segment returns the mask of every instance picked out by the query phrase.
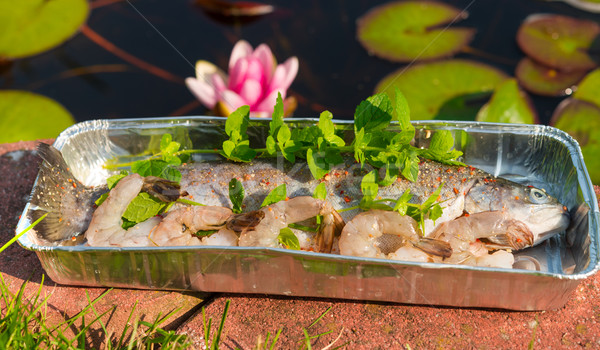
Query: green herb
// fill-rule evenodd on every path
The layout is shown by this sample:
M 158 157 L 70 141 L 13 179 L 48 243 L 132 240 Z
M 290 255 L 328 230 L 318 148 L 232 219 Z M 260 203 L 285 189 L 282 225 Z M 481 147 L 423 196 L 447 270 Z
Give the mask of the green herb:
M 231 160 L 237 161 L 248 162 L 255 158 L 257 152 L 249 146 L 248 136 L 246 131 L 249 123 L 249 106 L 241 106 L 228 117 L 225 126 L 226 133 L 229 137 L 229 139 L 223 142 L 223 155 Z
M 245 191 L 241 182 L 235 178 L 231 178 L 233 179 L 229 182 L 229 196 L 233 206 L 232 211 L 238 214 L 242 212 L 242 205 L 245 194 Z
M 299 240 L 290 228 L 284 228 L 280 230 L 280 234 L 278 236 L 278 240 L 282 245 L 288 249 L 297 250 L 301 249 L 300 248 Z
M 142 222 L 161 213 L 168 203 L 163 202 L 147 193 L 141 192 L 131 201 L 123 215 L 123 218 L 131 222 L 137 223 Z
M 327 191 L 325 183 L 319 183 L 319 185 L 317 185 L 313 193 L 313 197 L 317 199 L 325 200 L 327 197 Z
M 287 195 L 287 191 L 286 184 L 282 184 L 271 191 L 266 197 L 263 202 L 262 201 L 261 208 L 262 208 L 269 205 L 286 199 Z
M 203 237 L 207 237 L 219 231 L 217 230 L 200 230 L 202 231 L 197 231 L 194 235 L 201 238 Z

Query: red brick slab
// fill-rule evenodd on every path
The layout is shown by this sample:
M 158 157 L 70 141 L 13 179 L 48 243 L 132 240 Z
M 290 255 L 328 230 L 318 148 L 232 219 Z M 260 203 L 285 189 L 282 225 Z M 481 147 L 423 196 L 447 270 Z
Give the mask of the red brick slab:
M 137 308 L 132 317 L 152 322 L 159 313 L 163 315 L 180 308 L 178 312 L 164 324 L 162 328 L 175 328 L 189 317 L 208 294 L 118 289 L 113 289 L 96 303 L 95 308 L 98 313 L 110 310 L 102 319 L 109 333 L 119 337 L 132 309 Z M 37 142 L 22 142 L 13 144 L 0 144 L 0 247 L 14 236 L 17 222 L 31 191 L 37 171 L 39 159 L 31 150 L 35 149 Z M 0 272 L 12 293 L 16 293 L 24 282 L 29 280 L 25 295 L 35 295 L 45 273 L 35 253 L 25 250 L 16 243 L 0 254 Z M 58 285 L 45 277 L 42 296 L 49 295 L 47 314 L 48 324 L 55 324 L 78 313 L 88 305 L 88 296 L 93 301 L 107 290 L 103 288 L 82 288 Z M 87 336 L 88 347 L 100 348 L 105 338 L 105 334 L 97 322 L 91 329 Z M 74 325 L 71 331 L 79 331 L 81 323 Z M 86 319 L 86 325 L 96 316 L 90 314 Z M 0 308 L 5 308 L 0 301 Z M 64 334 L 69 336 L 69 330 Z

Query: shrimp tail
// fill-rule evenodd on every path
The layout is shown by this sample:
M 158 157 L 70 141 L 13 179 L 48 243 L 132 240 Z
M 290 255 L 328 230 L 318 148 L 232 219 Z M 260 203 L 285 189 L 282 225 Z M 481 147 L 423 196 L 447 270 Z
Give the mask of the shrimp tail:
M 340 235 L 345 225 L 344 221 L 340 214 L 331 207 L 331 211 L 323 216 L 323 221 L 320 226 L 317 241 L 319 252 L 330 253 L 332 249 L 334 238 Z
M 264 211 L 258 210 L 251 212 L 233 215 L 227 220 L 226 227 L 231 230 L 239 234 L 240 233 L 248 231 L 251 231 L 264 219 L 265 215 Z
M 430 255 L 444 258 L 448 258 L 452 255 L 453 251 L 451 244 L 447 242 L 442 240 L 423 237 L 418 241 L 413 243 L 413 246 Z
M 142 190 L 164 202 L 174 202 L 181 197 L 187 196 L 189 194 L 185 191 L 181 191 L 180 184 L 176 182 L 153 176 L 146 176 L 144 179 L 144 184 Z
M 38 153 L 42 159 L 36 185 L 31 195 L 30 202 L 32 206 L 31 219 L 36 220 L 48 213 L 46 218 L 40 222 L 36 228 L 39 238 L 49 242 L 58 242 L 74 238 L 86 230 L 91 219 L 93 211 L 93 205 L 100 193 L 80 183 L 72 174 L 61 153 L 52 146 L 40 142 L 37 148 Z

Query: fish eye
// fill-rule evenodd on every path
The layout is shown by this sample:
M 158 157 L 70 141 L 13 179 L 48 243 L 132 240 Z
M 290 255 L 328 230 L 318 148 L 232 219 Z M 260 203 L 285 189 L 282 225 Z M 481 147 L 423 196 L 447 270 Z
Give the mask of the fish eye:
M 548 199 L 548 195 L 543 191 L 539 189 L 535 188 L 531 188 L 530 193 L 530 198 L 533 203 L 540 204 L 545 203 Z

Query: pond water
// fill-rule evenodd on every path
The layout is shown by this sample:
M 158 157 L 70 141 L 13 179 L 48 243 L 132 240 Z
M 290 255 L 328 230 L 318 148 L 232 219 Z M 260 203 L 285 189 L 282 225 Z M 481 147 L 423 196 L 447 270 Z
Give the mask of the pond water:
M 92 9 L 87 24 L 90 29 L 124 52 L 172 74 L 180 79 L 173 81 L 163 79 L 123 60 L 91 40 L 89 35 L 80 33 L 59 47 L 40 55 L 16 61 L 0 75 L 0 88 L 33 91 L 55 99 L 66 107 L 78 121 L 103 118 L 130 118 L 178 115 L 204 115 L 208 111 L 198 103 L 183 83 L 184 77 L 193 76 L 195 60 L 207 60 L 225 69 L 234 43 L 242 38 L 254 45 L 268 43 L 280 63 L 291 56 L 297 56 L 300 63 L 299 74 L 288 92 L 299 100 L 294 116 L 317 117 L 320 112 L 327 109 L 338 119 L 351 119 L 358 103 L 372 94 L 377 82 L 389 73 L 400 68 L 402 64 L 389 62 L 369 55 L 356 39 L 356 19 L 383 1 L 269 1 L 276 7 L 273 13 L 242 23 L 226 23 L 211 16 L 191 0 L 166 1 L 156 0 L 127 2 L 110 2 Z M 467 9 L 470 17 L 456 25 L 477 28 L 477 32 L 470 46 L 482 54 L 460 53 L 456 57 L 474 59 L 495 66 L 513 77 L 516 64 L 524 55 L 517 46 L 515 36 L 521 21 L 532 13 L 553 13 L 600 21 L 600 15 L 582 11 L 561 2 L 505 0 L 501 1 L 445 1 L 460 9 Z M 547 123 L 555 108 L 562 98 L 542 98 L 531 95 L 542 123 Z

